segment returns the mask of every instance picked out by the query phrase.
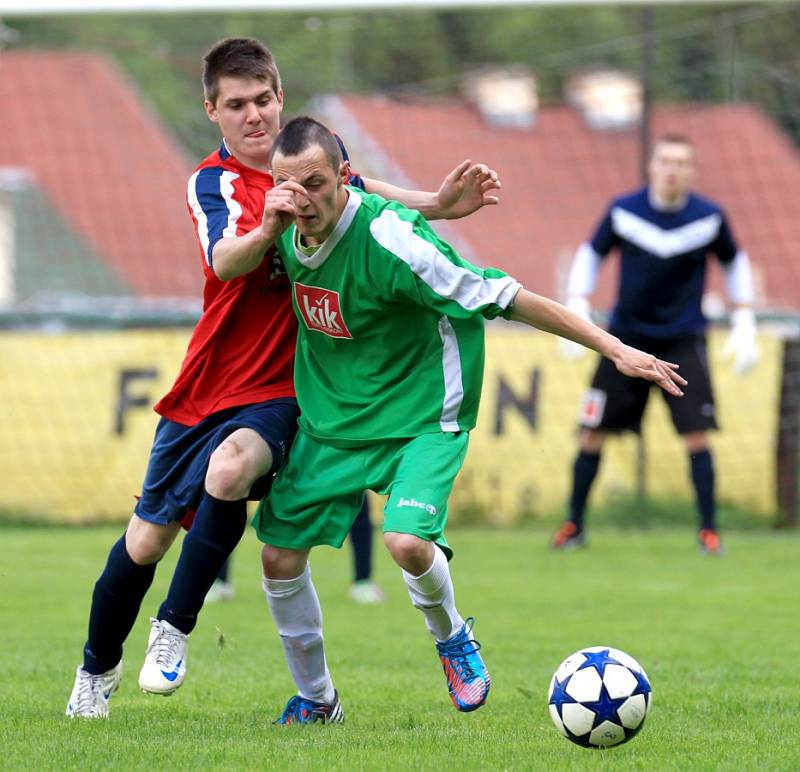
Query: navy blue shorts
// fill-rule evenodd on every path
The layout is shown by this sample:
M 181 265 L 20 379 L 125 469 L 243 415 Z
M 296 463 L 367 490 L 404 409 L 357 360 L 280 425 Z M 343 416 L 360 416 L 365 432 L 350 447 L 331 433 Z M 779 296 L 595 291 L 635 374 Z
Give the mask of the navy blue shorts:
M 211 454 L 231 433 L 240 428 L 248 428 L 257 432 L 270 447 L 273 459 L 272 469 L 253 484 L 249 498 L 259 501 L 269 490 L 274 474 L 284 462 L 296 433 L 299 410 L 296 400 L 289 398 L 280 398 L 250 405 L 223 410 L 209 416 L 194 426 L 186 426 L 162 417 L 157 427 L 140 498 L 133 511 L 144 520 L 161 525 L 184 518 L 190 512 L 196 510 L 204 493 L 206 474 Z

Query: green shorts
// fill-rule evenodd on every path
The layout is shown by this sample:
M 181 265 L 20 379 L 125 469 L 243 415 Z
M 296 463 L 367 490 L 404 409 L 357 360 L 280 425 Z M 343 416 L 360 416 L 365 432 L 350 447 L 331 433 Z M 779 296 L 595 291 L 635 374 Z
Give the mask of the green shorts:
M 407 533 L 438 544 L 450 559 L 452 552 L 444 537 L 448 498 L 467 451 L 468 433 L 432 433 L 410 439 L 390 440 L 359 447 L 339 448 L 319 441 L 299 430 L 287 463 L 278 473 L 268 497 L 260 502 L 252 523 L 261 541 L 277 547 L 299 550 L 321 545 L 341 547 L 361 507 L 364 491 L 368 489 L 388 496 L 384 511 L 383 532 Z

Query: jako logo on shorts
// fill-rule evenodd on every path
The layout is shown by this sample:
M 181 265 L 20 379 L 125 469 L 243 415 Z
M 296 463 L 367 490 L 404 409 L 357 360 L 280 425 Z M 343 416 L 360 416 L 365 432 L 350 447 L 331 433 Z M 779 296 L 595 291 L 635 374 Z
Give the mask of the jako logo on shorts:
M 399 508 L 406 507 L 410 507 L 422 509 L 432 515 L 437 515 L 437 508 L 433 505 L 418 501 L 414 498 L 408 499 L 401 496 L 397 506 Z
M 319 331 L 331 337 L 353 339 L 342 316 L 338 292 L 322 288 L 304 285 L 296 281 L 294 289 L 297 306 L 308 329 Z

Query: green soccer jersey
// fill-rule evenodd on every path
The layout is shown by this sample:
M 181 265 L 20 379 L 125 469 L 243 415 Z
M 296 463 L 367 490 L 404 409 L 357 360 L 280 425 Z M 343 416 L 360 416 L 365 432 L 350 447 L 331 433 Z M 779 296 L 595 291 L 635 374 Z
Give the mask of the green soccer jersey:
M 438 432 L 457 432 L 475 427 L 483 376 L 484 346 L 483 319 L 508 314 L 520 284 L 498 269 L 479 269 L 466 261 L 436 235 L 419 212 L 349 187 L 349 198 L 342 215 L 329 238 L 310 256 L 299 246 L 294 224 L 279 238 L 278 247 L 293 287 L 293 303 L 299 323 L 294 381 L 301 410 L 300 427 L 315 438 L 344 446 Z

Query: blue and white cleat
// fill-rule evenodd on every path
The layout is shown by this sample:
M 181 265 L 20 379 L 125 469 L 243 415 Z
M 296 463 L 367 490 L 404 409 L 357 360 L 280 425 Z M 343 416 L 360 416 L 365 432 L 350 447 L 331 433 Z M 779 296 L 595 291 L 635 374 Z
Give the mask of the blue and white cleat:
M 166 621 L 151 618 L 151 627 L 145 661 L 139 675 L 139 685 L 142 691 L 155 694 L 170 695 L 180 687 L 185 679 L 188 643 L 188 636 Z
M 436 642 L 436 647 L 446 676 L 449 693 L 455 707 L 462 712 L 470 712 L 482 706 L 488 697 L 491 681 L 490 676 L 479 652 L 481 644 L 474 640 L 472 633 L 474 618 L 469 616 L 460 630 L 445 642 Z
M 73 688 L 66 710 L 66 716 L 73 718 L 107 718 L 109 712 L 108 703 L 114 692 L 118 689 L 122 674 L 122 661 L 117 666 L 104 673 L 95 675 L 89 673 L 80 666 L 78 667 Z
M 278 725 L 305 724 L 318 723 L 328 724 L 333 723 L 344 723 L 344 712 L 337 692 L 334 691 L 334 702 L 330 704 L 308 700 L 298 695 L 293 696 L 288 702 L 281 715 L 273 724 Z

